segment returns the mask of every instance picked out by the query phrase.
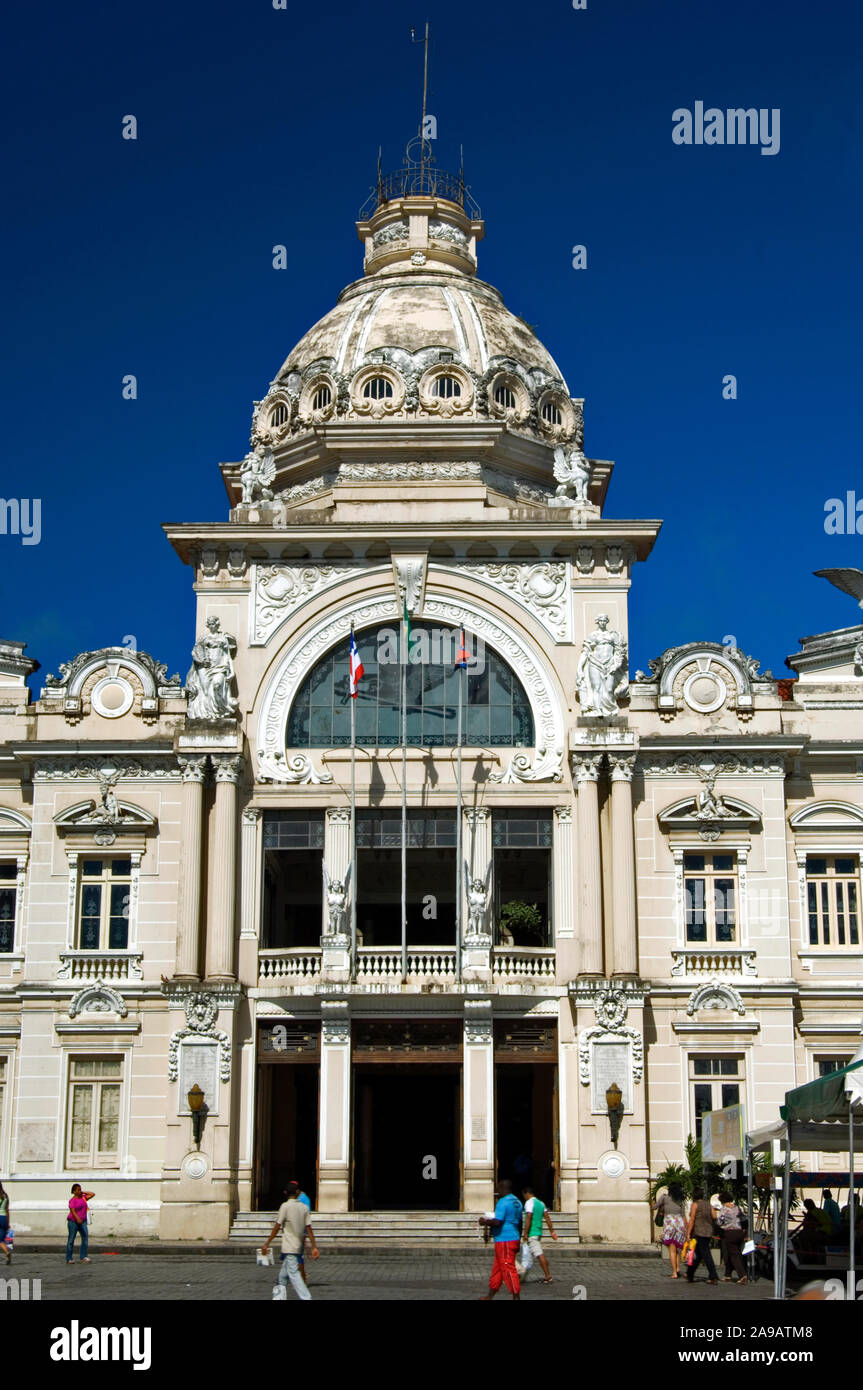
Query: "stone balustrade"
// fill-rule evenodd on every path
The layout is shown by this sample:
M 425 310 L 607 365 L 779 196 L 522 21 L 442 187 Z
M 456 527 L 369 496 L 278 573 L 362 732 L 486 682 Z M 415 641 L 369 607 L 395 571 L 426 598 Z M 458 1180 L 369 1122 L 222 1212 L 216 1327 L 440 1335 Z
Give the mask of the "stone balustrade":
M 493 969 L 495 983 L 553 982 L 555 977 L 555 953 L 553 948 L 505 948 L 495 948 Z M 315 981 L 321 975 L 321 950 L 309 948 L 284 948 L 259 950 L 259 983 L 263 986 L 274 981 L 298 984 Z M 407 963 L 408 983 L 412 985 L 429 983 L 456 984 L 456 964 L 454 948 L 428 946 L 409 948 Z M 359 947 L 357 958 L 356 984 L 360 989 L 378 984 L 397 985 L 402 977 L 401 951 L 396 947 Z
M 519 982 L 527 980 L 553 981 L 555 977 L 555 952 L 553 948 L 535 948 L 499 947 L 494 950 L 493 967 L 493 977 L 496 982 Z
M 702 947 L 672 951 L 671 976 L 688 978 L 697 977 L 709 978 L 716 976 L 753 976 L 757 974 L 756 951 L 727 947 Z
M 296 983 L 313 980 L 321 974 L 321 949 L 297 948 L 263 950 L 259 951 L 259 981 L 264 984 L 272 980 L 289 980 Z
M 445 980 L 455 981 L 455 949 L 429 947 L 412 947 L 408 952 L 408 980 L 412 982 L 420 981 Z M 401 951 L 397 948 L 382 948 L 364 947 L 358 949 L 357 976 L 358 981 L 368 981 L 397 980 L 401 978 Z
M 142 954 L 124 951 L 79 950 L 60 953 L 60 968 L 57 976 L 58 980 L 87 981 L 107 981 L 112 982 L 138 980 L 142 978 Z

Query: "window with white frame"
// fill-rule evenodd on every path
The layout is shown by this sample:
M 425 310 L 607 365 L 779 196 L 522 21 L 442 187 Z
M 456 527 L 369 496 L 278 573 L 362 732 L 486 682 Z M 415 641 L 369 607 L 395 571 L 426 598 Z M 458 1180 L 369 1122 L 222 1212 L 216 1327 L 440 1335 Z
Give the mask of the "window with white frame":
M 124 1060 L 120 1057 L 80 1057 L 70 1059 L 66 1159 L 67 1168 L 117 1167 L 119 1163 L 120 1123 Z
M 696 1139 L 700 1141 L 702 1132 L 702 1118 L 705 1113 L 740 1104 L 743 1087 L 743 1058 L 738 1055 L 712 1055 L 694 1054 L 689 1057 L 689 1085 L 692 1117 Z
M 808 940 L 810 946 L 860 947 L 859 899 L 859 864 L 857 856 L 838 855 L 816 856 L 808 855 L 806 861 L 806 877 Z
M 77 946 L 80 950 L 122 950 L 128 947 L 129 925 L 129 908 L 131 892 L 131 859 L 83 859 L 80 863 Z
M 732 853 L 692 853 L 686 852 L 683 859 L 684 879 L 685 937 L 687 945 L 723 945 L 737 942 L 737 873 L 736 856 Z
M 16 862 L 0 862 L 0 953 L 9 953 L 14 950 L 17 901 L 17 880 L 18 872 Z

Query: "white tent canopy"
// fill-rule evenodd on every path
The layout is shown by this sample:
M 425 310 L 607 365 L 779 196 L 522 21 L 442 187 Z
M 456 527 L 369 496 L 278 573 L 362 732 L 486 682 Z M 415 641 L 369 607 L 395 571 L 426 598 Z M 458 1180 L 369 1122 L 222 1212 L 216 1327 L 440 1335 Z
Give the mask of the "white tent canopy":
M 850 1211 L 849 1216 L 849 1288 L 854 1289 L 855 1277 L 854 1155 L 863 1149 L 863 1044 L 847 1066 L 786 1093 L 785 1103 L 781 1108 L 782 1119 L 746 1134 L 746 1157 L 749 1191 L 749 1209 L 751 1213 L 753 1184 L 751 1156 L 754 1151 L 769 1149 L 777 1142 L 784 1151 L 784 1172 L 781 1185 L 776 1194 L 774 1234 L 774 1286 L 776 1299 L 784 1299 L 786 1284 L 791 1165 L 791 1150 L 849 1154 Z

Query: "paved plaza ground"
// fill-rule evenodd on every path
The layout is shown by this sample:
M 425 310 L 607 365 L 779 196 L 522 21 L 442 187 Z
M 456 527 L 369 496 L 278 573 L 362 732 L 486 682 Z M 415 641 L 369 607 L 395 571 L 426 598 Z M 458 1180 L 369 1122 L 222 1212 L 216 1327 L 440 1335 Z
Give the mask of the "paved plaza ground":
M 16 1251 L 12 1268 L 0 1268 L 0 1274 L 41 1280 L 41 1299 L 88 1303 L 126 1299 L 170 1301 L 219 1300 L 269 1302 L 279 1268 L 257 1267 L 251 1249 L 247 1255 L 236 1252 L 106 1253 L 94 1249 L 90 1265 L 65 1265 L 63 1247 Z M 478 1299 L 485 1291 L 493 1255 L 480 1249 L 476 1254 L 324 1254 L 310 1265 L 309 1285 L 314 1299 L 324 1301 L 468 1301 Z M 544 1286 L 532 1270 L 523 1289 L 523 1301 L 572 1301 L 575 1296 L 594 1302 L 626 1299 L 676 1301 L 682 1305 L 701 1300 L 719 1301 L 728 1306 L 773 1299 L 773 1284 L 764 1280 L 737 1289 L 733 1283 L 709 1287 L 700 1270 L 694 1285 L 671 1280 L 667 1263 L 659 1258 L 628 1257 L 551 1251 L 552 1286 Z M 510 1301 L 502 1289 L 497 1301 Z M 574 1296 L 574 1285 L 585 1291 Z M 288 1288 L 288 1299 L 295 1300 L 294 1292 Z

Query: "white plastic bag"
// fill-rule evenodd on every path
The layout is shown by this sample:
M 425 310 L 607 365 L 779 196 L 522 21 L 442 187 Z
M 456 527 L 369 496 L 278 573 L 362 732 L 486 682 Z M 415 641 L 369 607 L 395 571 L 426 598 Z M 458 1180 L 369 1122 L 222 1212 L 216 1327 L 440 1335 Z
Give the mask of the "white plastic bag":
M 754 1253 L 756 1248 L 754 1240 L 748 1239 L 744 1244 L 741 1251 L 742 1255 L 746 1256 Z
M 256 1265 L 261 1266 L 274 1266 L 274 1253 L 272 1248 L 268 1249 L 266 1255 L 260 1247 L 256 1252 Z
M 273 1301 L 286 1301 L 287 1295 L 285 1286 L 281 1284 L 276 1284 L 272 1290 L 272 1297 Z
M 529 1248 L 527 1241 L 524 1241 L 521 1246 L 521 1265 L 523 1273 L 527 1273 L 534 1264 L 534 1258 Z

